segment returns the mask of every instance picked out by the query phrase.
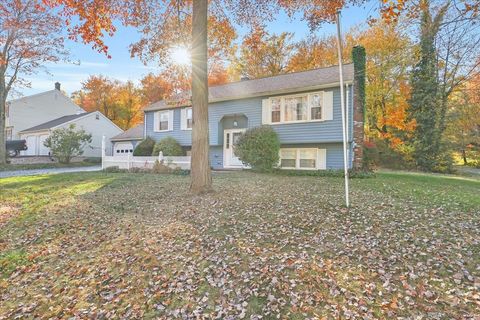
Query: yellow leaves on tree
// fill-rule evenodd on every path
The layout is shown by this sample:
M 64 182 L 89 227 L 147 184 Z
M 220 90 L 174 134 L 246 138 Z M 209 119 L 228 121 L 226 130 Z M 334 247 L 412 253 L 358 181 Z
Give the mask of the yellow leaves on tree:
M 143 114 L 142 110 L 145 105 L 145 101 L 142 95 L 142 91 L 138 88 L 130 81 L 123 83 L 119 81 L 110 79 L 103 76 L 92 76 L 82 84 L 82 90 L 73 94 L 74 101 L 87 111 L 100 111 L 121 128 L 127 129 L 143 121 Z

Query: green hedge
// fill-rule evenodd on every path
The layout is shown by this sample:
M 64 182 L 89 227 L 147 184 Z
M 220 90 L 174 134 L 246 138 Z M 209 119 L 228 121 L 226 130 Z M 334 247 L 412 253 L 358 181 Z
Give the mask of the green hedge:
M 182 156 L 185 154 L 184 151 L 178 142 L 172 137 L 167 137 L 157 142 L 154 147 L 152 153 L 153 156 L 158 156 L 160 151 L 162 151 L 163 155 L 166 156 Z
M 147 137 L 138 144 L 135 149 L 133 153 L 134 156 L 151 156 L 155 145 L 155 141 L 151 138 Z

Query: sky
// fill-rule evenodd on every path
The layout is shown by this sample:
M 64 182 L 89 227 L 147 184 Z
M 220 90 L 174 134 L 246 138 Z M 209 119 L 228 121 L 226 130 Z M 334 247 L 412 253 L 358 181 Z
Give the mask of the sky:
M 81 89 L 82 83 L 91 75 L 102 75 L 122 81 L 132 80 L 137 83 L 145 75 L 160 69 L 156 66 L 151 64 L 146 66 L 137 58 L 131 58 L 128 47 L 132 43 L 139 39 L 139 35 L 135 29 L 119 26 L 116 34 L 105 41 L 109 48 L 110 60 L 103 54 L 93 50 L 91 46 L 69 40 L 65 44 L 71 54 L 70 58 L 74 63 L 63 63 L 46 65 L 47 72 L 41 71 L 37 74 L 27 78 L 31 83 L 31 88 L 17 88 L 14 98 L 34 94 L 53 89 L 56 81 L 60 82 L 62 90 L 69 95 L 73 92 Z M 284 14 L 279 14 L 275 19 L 267 24 L 267 30 L 273 33 L 280 33 L 286 31 L 294 33 L 294 40 L 299 40 L 311 34 L 306 22 L 299 18 L 292 20 Z M 345 32 L 352 27 L 364 24 L 368 17 L 375 14 L 375 0 L 361 7 L 347 8 L 342 13 L 342 28 Z M 337 28 L 332 24 L 325 24 L 315 31 L 316 35 L 333 34 Z M 239 27 L 237 31 L 239 35 L 237 41 L 241 41 L 241 37 L 248 29 Z

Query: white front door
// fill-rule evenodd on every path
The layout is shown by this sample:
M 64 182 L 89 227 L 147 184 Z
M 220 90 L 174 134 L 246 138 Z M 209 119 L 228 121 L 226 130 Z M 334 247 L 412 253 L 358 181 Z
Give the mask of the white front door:
M 224 131 L 224 168 L 240 168 L 245 167 L 241 161 L 235 154 L 234 146 L 238 140 L 240 136 L 244 133 L 246 129 L 228 129 Z

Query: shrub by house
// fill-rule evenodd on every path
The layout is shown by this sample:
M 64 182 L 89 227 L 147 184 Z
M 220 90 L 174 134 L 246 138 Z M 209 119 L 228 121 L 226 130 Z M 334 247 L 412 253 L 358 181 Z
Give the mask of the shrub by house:
M 242 162 L 250 166 L 255 170 L 260 171 L 271 171 L 278 165 L 279 159 L 280 142 L 278 137 L 274 130 L 269 126 L 258 127 L 249 129 L 240 137 L 235 146 L 235 153 Z
M 45 147 L 49 148 L 53 156 L 61 163 L 70 163 L 71 159 L 74 157 L 82 155 L 84 151 L 84 147 L 92 141 L 92 136 L 82 129 L 76 130 L 76 125 L 72 124 L 70 126 L 53 130 L 49 137 L 45 140 L 44 145 Z
M 155 141 L 151 138 L 147 137 L 138 144 L 133 153 L 134 156 L 151 156 L 155 145 Z
M 178 142 L 172 137 L 167 137 L 163 139 L 158 141 L 155 145 L 153 149 L 152 155 L 154 156 L 158 156 L 160 151 L 162 152 L 164 156 L 182 156 L 184 155 L 184 151 Z

